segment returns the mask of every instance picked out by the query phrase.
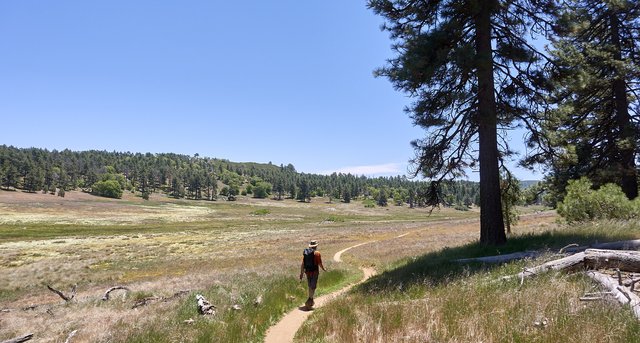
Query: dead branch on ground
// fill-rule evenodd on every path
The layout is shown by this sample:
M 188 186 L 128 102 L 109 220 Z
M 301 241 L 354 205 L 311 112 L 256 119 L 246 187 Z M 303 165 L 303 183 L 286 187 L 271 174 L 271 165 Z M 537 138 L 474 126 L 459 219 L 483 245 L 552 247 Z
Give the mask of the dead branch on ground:
M 138 307 L 146 306 L 146 305 L 151 303 L 160 301 L 164 302 L 168 302 L 181 297 L 189 293 L 191 291 L 189 290 L 181 290 L 168 297 L 163 297 L 153 296 L 144 298 L 139 300 L 133 305 L 132 309 L 134 309 Z
M 34 333 L 31 333 L 26 335 L 12 339 L 1 342 L 2 343 L 19 343 L 27 341 L 33 338 Z
M 128 292 L 130 291 L 130 289 L 124 286 L 115 286 L 107 290 L 102 298 L 103 301 L 105 301 L 109 300 L 111 292 L 117 290 L 124 290 Z
M 150 303 L 158 301 L 162 299 L 161 297 L 153 296 L 149 297 L 147 297 L 139 300 L 135 302 L 131 309 L 134 309 L 140 307 L 145 306 Z
M 636 251 L 620 250 L 588 249 L 573 255 L 547 262 L 532 268 L 525 268 L 520 274 L 502 277 L 502 281 L 519 277 L 521 285 L 525 278 L 535 276 L 544 272 L 553 270 L 569 272 L 579 270 L 587 270 L 586 275 L 601 285 L 607 291 L 599 293 L 589 293 L 579 299 L 583 301 L 594 301 L 612 297 L 622 304 L 630 306 L 636 318 L 640 321 L 640 298 L 633 291 L 636 282 L 640 281 L 635 273 L 640 272 L 640 252 Z M 596 271 L 596 269 L 612 269 L 612 276 Z M 628 279 L 623 280 L 623 272 L 627 275 Z
M 586 275 L 607 289 L 611 296 L 623 305 L 629 305 L 631 308 L 636 318 L 640 320 L 640 298 L 635 293 L 623 286 L 618 285 L 618 281 L 608 275 L 595 271 L 587 271 Z
M 71 343 L 71 339 L 75 336 L 78 330 L 75 330 L 71 332 L 65 341 L 65 343 Z
M 75 285 L 72 287 L 70 296 L 65 295 L 64 293 L 51 287 L 50 285 L 47 285 L 47 288 L 51 291 L 55 293 L 61 297 L 61 298 L 67 302 L 68 302 L 74 299 L 76 295 L 76 291 L 77 285 Z

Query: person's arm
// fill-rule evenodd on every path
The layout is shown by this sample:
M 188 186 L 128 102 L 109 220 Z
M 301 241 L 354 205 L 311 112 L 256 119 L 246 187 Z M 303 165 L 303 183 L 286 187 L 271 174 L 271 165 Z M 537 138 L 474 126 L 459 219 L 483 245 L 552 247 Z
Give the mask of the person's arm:
M 326 270 L 323 265 L 321 257 L 321 255 L 318 251 L 317 256 L 317 261 L 316 261 L 319 267 L 321 267 L 322 270 L 326 272 Z
M 303 277 L 304 273 L 304 260 L 301 265 L 301 269 L 299 277 L 300 281 Z

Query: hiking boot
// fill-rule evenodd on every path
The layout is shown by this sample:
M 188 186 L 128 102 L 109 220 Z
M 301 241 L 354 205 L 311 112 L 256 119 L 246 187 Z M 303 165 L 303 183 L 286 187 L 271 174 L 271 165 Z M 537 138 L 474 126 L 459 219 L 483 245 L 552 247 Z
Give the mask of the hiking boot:
M 306 302 L 305 301 L 305 306 L 308 308 L 310 308 L 314 306 L 314 302 L 313 298 L 308 298 Z

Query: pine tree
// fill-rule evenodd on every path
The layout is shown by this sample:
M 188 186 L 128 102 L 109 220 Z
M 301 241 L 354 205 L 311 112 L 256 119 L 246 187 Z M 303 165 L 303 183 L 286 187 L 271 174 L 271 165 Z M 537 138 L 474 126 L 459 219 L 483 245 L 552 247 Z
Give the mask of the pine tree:
M 400 0 L 369 0 L 368 6 L 387 20 L 382 29 L 389 30 L 397 56 L 389 61 L 387 66 L 378 70 L 376 74 L 388 77 L 396 88 L 411 95 L 416 101 L 406 109 L 415 123 L 427 129 L 427 138 L 412 141 L 417 156 L 413 159 L 416 174 L 422 173 L 427 178 L 439 180 L 464 175 L 466 169 L 480 164 L 481 224 L 480 241 L 486 244 L 504 244 L 506 240 L 500 197 L 499 161 L 511 153 L 503 140 L 498 148 L 499 130 L 511 128 L 518 122 L 528 122 L 531 114 L 537 112 L 535 102 L 538 84 L 543 78 L 532 68 L 540 59 L 524 37 L 534 24 L 539 29 L 544 21 L 535 13 L 546 13 L 545 1 L 521 0 L 502 2 L 495 0 L 436 0 L 422 1 Z M 479 154 L 472 154 L 476 148 Z
M 345 189 L 342 196 L 344 204 L 345 203 L 350 203 L 351 201 L 351 192 L 347 189 Z
M 386 207 L 387 205 L 387 195 L 385 190 L 384 188 L 380 190 L 380 191 L 377 198 L 377 205 L 382 207 Z
M 557 16 L 556 34 L 560 37 L 553 42 L 554 69 L 552 74 L 555 90 L 552 99 L 557 108 L 549 112 L 544 128 L 548 138 L 545 159 L 549 161 L 554 172 L 552 182 L 557 193 L 563 194 L 568 180 L 588 176 L 596 186 L 608 183 L 618 183 L 630 200 L 638 196 L 637 168 L 635 162 L 638 155 L 638 138 L 640 134 L 640 104 L 638 96 L 640 89 L 640 2 L 626 0 L 614 1 L 570 0 Z

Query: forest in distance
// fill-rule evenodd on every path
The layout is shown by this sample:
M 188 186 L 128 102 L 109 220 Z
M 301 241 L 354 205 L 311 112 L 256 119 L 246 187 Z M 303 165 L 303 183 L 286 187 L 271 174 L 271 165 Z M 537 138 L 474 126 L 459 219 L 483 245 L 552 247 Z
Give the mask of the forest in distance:
M 404 205 L 420 207 L 440 205 L 466 209 L 479 203 L 479 187 L 477 182 L 459 180 L 434 184 L 428 181 L 411 180 L 405 176 L 383 177 L 372 178 L 348 174 L 336 173 L 326 175 L 299 173 L 292 164 L 278 166 L 268 163 L 233 162 L 223 159 L 167 153 L 159 154 L 126 152 L 51 150 L 36 148 L 20 148 L 0 145 L 0 177 L 2 189 L 49 193 L 64 196 L 65 191 L 80 189 L 97 195 L 120 198 L 124 191 L 132 192 L 146 199 L 153 193 L 163 193 L 170 197 L 200 200 L 234 200 L 237 195 L 249 195 L 257 198 L 292 199 L 308 201 L 315 197 L 327 197 L 345 202 L 360 198 L 373 200 L 371 205 L 386 206 L 389 202 L 399 206 Z M 517 187 L 532 190 L 528 200 L 523 197 L 521 201 L 535 202 L 539 200 L 534 186 L 538 181 L 520 181 Z

